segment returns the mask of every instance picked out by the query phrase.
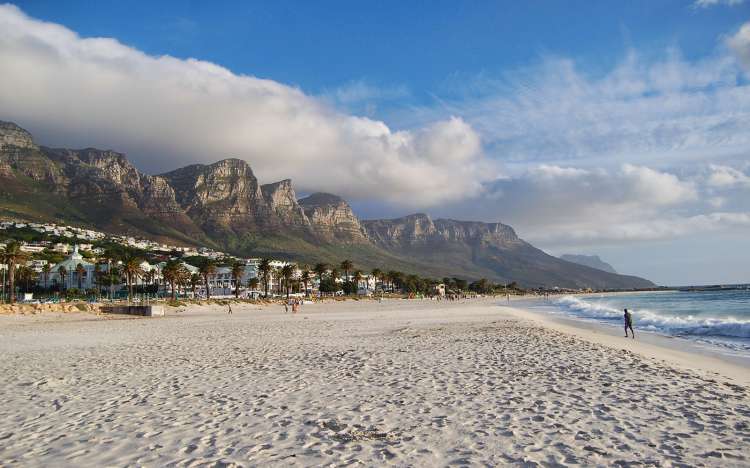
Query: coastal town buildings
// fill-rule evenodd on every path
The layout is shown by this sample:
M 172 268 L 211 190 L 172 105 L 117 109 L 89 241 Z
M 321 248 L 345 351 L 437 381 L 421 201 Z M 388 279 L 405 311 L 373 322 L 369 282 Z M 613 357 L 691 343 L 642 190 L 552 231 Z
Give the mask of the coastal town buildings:
M 24 264 L 33 270 L 37 287 L 57 291 L 79 289 L 89 291 L 98 290 L 112 296 L 124 294 L 127 288 L 125 276 L 115 274 L 107 278 L 107 272 L 112 268 L 116 271 L 123 267 L 122 261 L 112 261 L 103 257 L 105 249 L 96 245 L 98 241 L 104 241 L 143 251 L 150 261 L 143 260 L 138 266 L 140 273 L 132 277 L 132 285 L 135 291 L 162 296 L 172 295 L 171 287 L 164 278 L 163 270 L 169 260 L 179 260 L 190 275 L 200 275 L 200 270 L 196 266 L 179 259 L 200 257 L 214 261 L 217 265 L 215 270 L 207 279 L 211 297 L 234 297 L 236 287 L 231 265 L 238 261 L 242 266 L 242 274 L 239 280 L 239 297 L 255 297 L 265 294 L 266 286 L 260 267 L 262 258 L 240 258 L 207 247 L 174 246 L 132 236 L 110 235 L 93 230 L 50 223 L 29 223 L 22 221 L 0 220 L 0 241 L 4 230 L 31 230 L 44 235 L 42 240 L 31 242 L 22 242 L 22 250 L 33 256 Z M 281 271 L 289 262 L 271 258 L 267 289 L 268 294 L 276 297 L 286 295 L 286 287 Z M 313 274 L 306 282 L 302 282 L 302 270 L 297 266 L 293 272 L 289 285 L 290 293 L 316 295 L 320 287 L 318 277 Z M 356 292 L 361 295 L 372 295 L 380 284 L 374 276 L 362 274 L 356 286 Z M 192 296 L 193 290 L 198 297 L 206 297 L 206 280 L 201 276 L 200 281 L 190 285 L 184 284 L 177 288 L 181 295 Z M 335 281 L 342 289 L 345 282 L 356 280 L 353 272 L 348 277 L 340 276 Z M 55 264 L 43 258 L 65 255 L 64 259 Z M 249 285 L 252 278 L 258 278 L 258 285 L 251 289 Z M 43 273 L 44 265 L 49 265 L 49 272 Z M 109 285 L 110 280 L 119 281 L 119 284 Z M 4 248 L 6 243 L 0 242 L 0 248 Z M 12 235 L 4 239 L 13 239 Z

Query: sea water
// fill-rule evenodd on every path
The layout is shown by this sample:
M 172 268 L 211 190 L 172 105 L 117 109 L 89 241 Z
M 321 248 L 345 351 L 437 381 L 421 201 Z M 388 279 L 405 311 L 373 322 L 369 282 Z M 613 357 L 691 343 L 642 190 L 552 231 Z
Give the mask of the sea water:
M 531 307 L 552 314 L 558 314 L 572 318 L 597 322 L 623 328 L 623 309 L 627 308 L 632 314 L 636 333 L 640 330 L 684 338 L 720 348 L 725 351 L 750 357 L 750 289 L 739 290 L 677 291 L 643 292 L 639 293 L 585 295 L 575 296 L 571 295 L 554 297 L 543 301 L 538 301 Z

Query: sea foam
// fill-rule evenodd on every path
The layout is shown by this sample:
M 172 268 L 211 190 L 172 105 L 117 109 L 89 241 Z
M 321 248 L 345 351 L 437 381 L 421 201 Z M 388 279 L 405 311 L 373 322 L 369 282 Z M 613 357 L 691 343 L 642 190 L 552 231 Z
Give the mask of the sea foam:
M 680 316 L 657 310 L 643 309 L 632 309 L 632 313 L 635 327 L 672 335 L 683 336 L 687 335 L 705 337 L 721 337 L 750 339 L 750 320 L 744 320 L 733 317 L 714 318 L 710 317 L 697 317 L 693 315 L 686 315 Z M 604 301 L 588 301 L 584 298 L 572 296 L 563 296 L 555 301 L 556 305 L 560 306 L 564 312 L 577 317 L 594 320 L 611 321 L 623 319 L 623 311 Z

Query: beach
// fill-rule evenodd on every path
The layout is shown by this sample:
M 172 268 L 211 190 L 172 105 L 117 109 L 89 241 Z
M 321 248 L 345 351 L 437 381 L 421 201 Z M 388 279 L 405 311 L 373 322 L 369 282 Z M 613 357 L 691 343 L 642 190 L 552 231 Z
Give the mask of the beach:
M 219 305 L 172 307 L 165 318 L 133 318 L 79 313 L 0 316 L 0 399 L 0 466 L 251 466 L 390 465 L 405 466 L 494 465 L 747 466 L 750 449 L 750 391 L 747 367 L 652 340 L 624 340 L 616 330 L 578 328 L 549 320 L 496 298 L 453 302 L 420 300 L 345 301 L 305 305 L 297 315 L 283 313 L 283 306 L 233 305 L 233 315 Z

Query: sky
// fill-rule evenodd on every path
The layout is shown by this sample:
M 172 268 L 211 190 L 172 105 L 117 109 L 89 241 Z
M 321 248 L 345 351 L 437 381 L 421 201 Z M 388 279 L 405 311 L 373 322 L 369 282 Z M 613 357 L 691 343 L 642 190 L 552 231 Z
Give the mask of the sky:
M 750 0 L 485 2 L 355 2 L 25 1 L 0 5 L 0 120 L 11 120 L 32 132 L 38 142 L 49 146 L 110 148 L 125 153 L 143 171 L 155 174 L 193 163 L 208 163 L 231 156 L 247 160 L 262 184 L 291 177 L 299 195 L 324 190 L 347 198 L 361 218 L 394 217 L 413 213 L 511 224 L 523 238 L 552 254 L 598 254 L 621 272 L 640 275 L 668 285 L 750 282 Z

